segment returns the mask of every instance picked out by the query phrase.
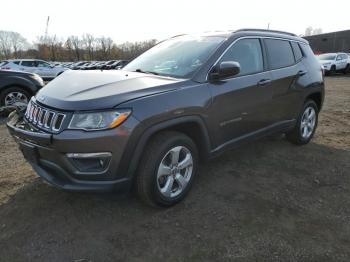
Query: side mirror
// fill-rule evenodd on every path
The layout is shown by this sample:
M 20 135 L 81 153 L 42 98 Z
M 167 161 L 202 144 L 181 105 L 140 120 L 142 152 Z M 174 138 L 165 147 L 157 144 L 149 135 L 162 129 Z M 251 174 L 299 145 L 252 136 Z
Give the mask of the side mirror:
M 240 65 L 238 62 L 232 61 L 227 61 L 225 62 L 221 62 L 220 64 L 213 68 L 212 72 L 209 74 L 210 78 L 210 80 L 218 80 L 227 78 L 231 77 L 240 73 Z

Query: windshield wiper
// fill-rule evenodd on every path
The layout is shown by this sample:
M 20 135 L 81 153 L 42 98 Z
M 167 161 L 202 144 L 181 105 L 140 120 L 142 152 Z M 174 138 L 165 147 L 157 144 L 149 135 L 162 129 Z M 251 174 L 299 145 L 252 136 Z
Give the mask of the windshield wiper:
M 152 71 L 144 71 L 141 69 L 136 69 L 135 72 L 143 73 L 148 74 L 159 75 L 159 73 Z

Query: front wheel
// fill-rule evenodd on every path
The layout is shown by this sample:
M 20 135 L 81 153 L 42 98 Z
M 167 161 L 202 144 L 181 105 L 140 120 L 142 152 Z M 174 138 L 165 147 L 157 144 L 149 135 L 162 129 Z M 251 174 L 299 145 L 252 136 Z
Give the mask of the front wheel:
M 0 106 L 11 106 L 18 102 L 24 103 L 28 103 L 29 99 L 30 99 L 30 95 L 27 91 L 20 87 L 11 87 L 7 88 L 1 92 L 0 93 Z
M 145 203 L 155 206 L 171 206 L 177 203 L 183 199 L 189 191 L 197 171 L 198 161 L 198 154 L 196 146 L 190 138 L 182 133 L 170 131 L 165 131 L 155 136 L 147 146 L 142 159 L 138 168 L 138 172 L 136 182 L 136 189 L 139 196 Z
M 318 108 L 316 104 L 313 100 L 308 100 L 304 105 L 303 109 L 299 116 L 297 123 L 294 129 L 290 132 L 286 134 L 287 139 L 291 142 L 298 145 L 303 145 L 309 143 L 313 136 L 315 132 L 318 122 Z
M 336 73 L 336 66 L 334 65 L 332 66 L 331 67 L 329 74 L 330 75 L 335 75 Z

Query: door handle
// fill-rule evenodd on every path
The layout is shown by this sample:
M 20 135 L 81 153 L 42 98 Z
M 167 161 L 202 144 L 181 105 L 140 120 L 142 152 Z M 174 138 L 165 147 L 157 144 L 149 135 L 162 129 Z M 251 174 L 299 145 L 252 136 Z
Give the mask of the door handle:
M 307 75 L 307 71 L 305 70 L 300 70 L 299 72 L 298 70 L 298 75 L 301 76 L 305 75 L 306 73 Z
M 269 79 L 263 79 L 258 82 L 258 86 L 265 86 L 271 83 L 272 81 Z

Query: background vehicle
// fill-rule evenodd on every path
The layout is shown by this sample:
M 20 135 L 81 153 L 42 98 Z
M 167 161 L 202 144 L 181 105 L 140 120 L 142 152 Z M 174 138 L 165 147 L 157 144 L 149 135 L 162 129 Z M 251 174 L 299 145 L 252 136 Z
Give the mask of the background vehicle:
M 16 59 L 14 60 L 7 60 L 1 65 L 0 69 L 7 70 L 21 71 L 33 73 L 37 74 L 45 80 L 51 80 L 56 77 L 68 69 L 60 66 L 54 66 L 47 62 L 42 60 L 28 59 Z
M 324 86 L 322 70 L 307 41 L 292 34 L 267 30 L 245 29 L 233 32 L 210 34 L 199 36 L 179 36 L 160 43 L 129 63 L 123 70 L 101 71 L 71 71 L 49 83 L 29 103 L 24 120 L 15 114 L 8 124 L 11 134 L 19 138 L 20 146 L 25 156 L 40 176 L 57 187 L 73 191 L 87 191 L 124 190 L 133 185 L 143 201 L 153 205 L 170 206 L 182 200 L 189 191 L 198 171 L 199 159 L 208 159 L 219 155 L 226 150 L 252 140 L 275 133 L 285 133 L 288 140 L 297 145 L 307 144 L 313 137 L 324 98 Z M 22 131 L 28 124 L 37 130 L 31 132 Z
M 122 68 L 126 65 L 127 65 L 129 61 L 125 60 L 116 60 L 115 62 L 111 64 L 106 66 L 105 69 L 109 70 L 112 69 Z
M 319 55 L 317 57 L 324 69 L 326 74 L 334 74 L 337 72 L 341 72 L 346 73 L 349 71 L 350 67 L 349 58 L 347 54 L 345 53 L 327 53 Z
M 109 60 L 111 61 L 106 61 L 106 62 L 98 66 L 97 69 L 105 69 L 110 65 L 111 65 L 118 60 Z
M 70 69 L 75 70 L 77 70 L 84 65 L 90 63 L 86 61 L 79 61 L 81 62 L 77 62 L 71 65 L 70 64 Z
M 35 74 L 31 73 L 14 71 L 4 70 L 0 70 L 0 106 L 7 106 L 12 105 L 17 102 L 21 102 L 26 103 L 30 100 L 30 97 L 34 95 L 38 90 L 44 86 L 44 82 L 42 78 Z

